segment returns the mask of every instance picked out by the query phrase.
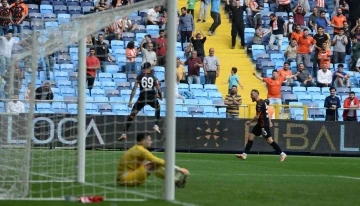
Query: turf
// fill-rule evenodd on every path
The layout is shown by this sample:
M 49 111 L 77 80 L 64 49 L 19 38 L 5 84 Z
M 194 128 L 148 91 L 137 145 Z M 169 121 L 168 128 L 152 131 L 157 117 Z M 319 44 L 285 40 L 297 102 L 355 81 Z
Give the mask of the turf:
M 215 154 L 193 154 L 177 153 L 177 165 L 188 168 L 191 173 L 188 183 L 184 189 L 176 189 L 176 198 L 178 202 L 189 203 L 196 205 L 282 205 L 315 205 L 319 206 L 342 205 L 358 205 L 360 201 L 360 160 L 355 158 L 319 157 L 289 156 L 284 163 L 279 163 L 279 156 L 273 155 L 249 155 L 246 161 L 236 159 L 233 155 Z M 31 184 L 32 197 L 48 196 L 61 197 L 66 194 L 78 195 L 82 193 L 102 195 L 105 189 L 107 198 L 140 198 L 140 194 L 148 194 L 160 197 L 162 192 L 162 182 L 154 177 L 149 178 L 149 182 L 145 185 L 138 188 L 126 188 L 137 194 L 124 193 L 123 188 L 115 187 L 113 183 L 116 169 L 116 161 L 121 153 L 110 151 L 87 151 L 87 174 L 86 181 L 94 184 L 86 186 L 70 183 L 35 183 Z M 80 203 L 70 203 L 62 201 L 0 201 L 0 206 L 40 206 L 50 205 L 54 206 L 71 205 L 76 205 Z M 41 154 L 42 159 L 47 152 L 49 158 L 56 156 L 56 168 L 61 168 L 61 164 L 65 164 L 62 156 L 66 153 L 59 151 L 49 151 Z M 32 179 L 44 178 L 37 174 L 49 168 L 34 163 Z M 106 202 L 99 204 L 112 206 L 123 205 L 139 205 L 139 202 Z M 147 200 L 141 205 L 171 205 L 161 200 Z M 67 158 L 71 161 L 74 151 L 67 151 Z M 155 155 L 162 157 L 162 152 Z M 38 168 L 39 172 L 33 172 Z

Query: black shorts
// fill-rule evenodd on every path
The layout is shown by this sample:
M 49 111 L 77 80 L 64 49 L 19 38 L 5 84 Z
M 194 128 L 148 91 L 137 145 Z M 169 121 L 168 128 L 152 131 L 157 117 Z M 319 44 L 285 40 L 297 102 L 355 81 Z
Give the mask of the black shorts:
M 137 111 L 137 112 L 143 109 L 146 105 L 150 105 L 152 108 L 157 109 L 159 108 L 159 103 L 156 97 L 155 96 L 153 97 L 149 97 L 145 98 L 143 97 L 139 97 L 137 101 L 135 103 L 132 109 L 132 111 Z
M 270 132 L 270 127 L 268 126 L 262 127 L 258 124 L 256 124 L 253 128 L 251 132 L 253 134 L 256 136 L 264 136 L 262 137 L 267 138 L 272 137 L 271 130 Z

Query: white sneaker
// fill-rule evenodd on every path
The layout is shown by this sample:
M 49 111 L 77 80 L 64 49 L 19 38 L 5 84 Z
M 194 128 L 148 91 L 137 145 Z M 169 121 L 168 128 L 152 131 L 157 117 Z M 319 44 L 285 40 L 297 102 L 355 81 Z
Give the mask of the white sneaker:
M 157 132 L 157 133 L 161 133 L 159 128 L 158 125 L 154 125 L 153 130 Z
M 118 141 L 122 141 L 127 139 L 125 138 L 127 138 L 125 133 L 123 133 L 118 139 Z
M 245 160 L 246 160 L 247 156 L 246 154 L 236 154 L 235 156 L 240 159 Z
M 280 162 L 284 162 L 287 156 L 285 153 L 283 154 L 281 154 L 280 157 Z

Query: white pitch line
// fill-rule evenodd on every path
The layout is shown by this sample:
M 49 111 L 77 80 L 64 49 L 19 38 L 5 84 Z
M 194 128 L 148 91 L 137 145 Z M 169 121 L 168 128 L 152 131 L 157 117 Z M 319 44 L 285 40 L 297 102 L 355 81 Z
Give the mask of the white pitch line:
M 334 177 L 346 179 L 359 180 L 360 180 L 360 177 L 356 177 L 346 176 L 334 176 Z

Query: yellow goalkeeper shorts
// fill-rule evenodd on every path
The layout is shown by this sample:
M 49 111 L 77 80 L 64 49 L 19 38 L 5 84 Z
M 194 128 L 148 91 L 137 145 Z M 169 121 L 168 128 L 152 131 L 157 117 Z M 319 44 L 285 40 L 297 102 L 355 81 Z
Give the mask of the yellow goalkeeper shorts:
M 119 185 L 126 186 L 137 186 L 142 184 L 145 183 L 146 180 L 148 176 L 147 172 L 144 166 L 140 166 L 140 167 L 133 171 L 127 171 L 118 174 L 117 182 Z

